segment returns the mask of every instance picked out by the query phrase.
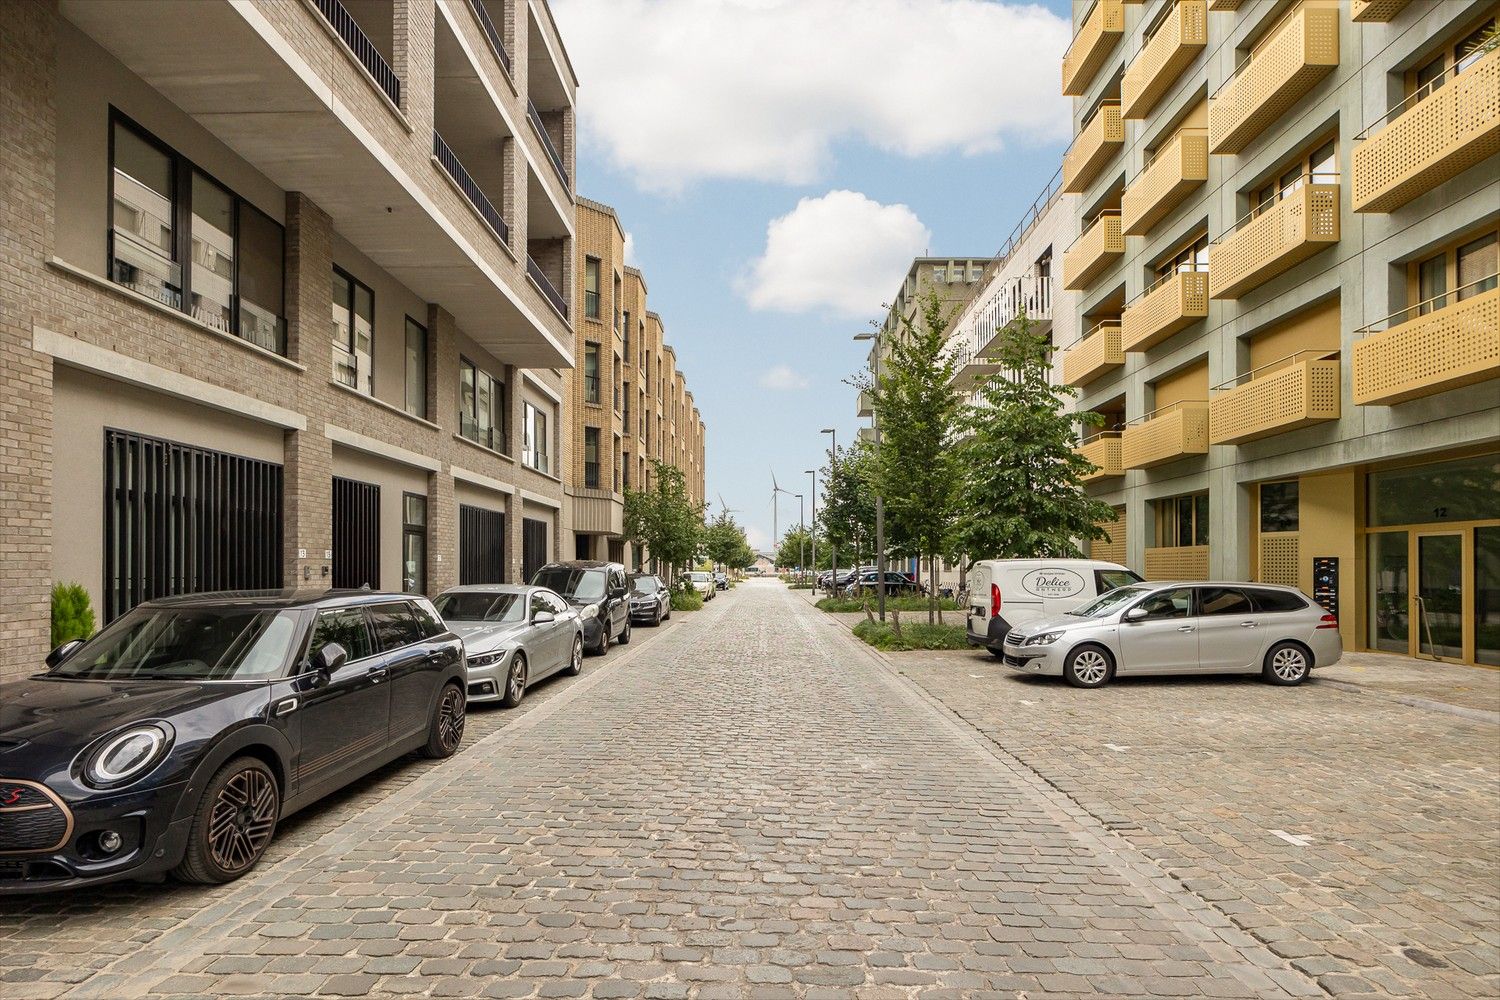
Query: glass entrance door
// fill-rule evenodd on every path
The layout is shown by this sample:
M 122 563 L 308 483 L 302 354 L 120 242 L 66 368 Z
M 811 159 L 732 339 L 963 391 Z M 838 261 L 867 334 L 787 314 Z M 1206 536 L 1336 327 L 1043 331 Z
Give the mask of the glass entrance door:
M 1417 644 L 1419 652 L 1447 659 L 1462 660 L 1464 638 L 1466 631 L 1463 579 L 1464 553 L 1462 533 L 1420 534 L 1416 537 L 1417 589 Z

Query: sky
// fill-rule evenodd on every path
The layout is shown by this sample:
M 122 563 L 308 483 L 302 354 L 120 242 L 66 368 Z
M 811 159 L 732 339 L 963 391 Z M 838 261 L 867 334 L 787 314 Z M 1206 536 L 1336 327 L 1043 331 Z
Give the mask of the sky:
M 645 274 L 650 308 L 659 314 L 707 427 L 707 496 L 712 517 L 726 504 L 759 550 L 772 543 L 772 473 L 784 489 L 811 497 L 813 468 L 826 463 L 827 428 L 835 428 L 840 446 L 851 443 L 860 424 L 849 379 L 864 365 L 869 345 L 852 340 L 895 294 L 914 256 L 991 256 L 1057 169 L 1070 136 L 1069 106 L 1060 93 L 1060 62 L 1071 36 L 1065 0 L 551 0 L 578 79 L 578 193 L 615 207 L 628 236 L 628 258 Z M 798 521 L 798 501 L 780 498 L 780 531 Z

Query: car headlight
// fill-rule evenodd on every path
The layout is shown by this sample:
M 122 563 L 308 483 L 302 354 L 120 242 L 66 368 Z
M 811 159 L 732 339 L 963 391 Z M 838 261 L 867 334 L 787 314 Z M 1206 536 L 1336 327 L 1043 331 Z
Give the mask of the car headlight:
M 1057 641 L 1063 634 L 1059 631 L 1038 634 L 1027 639 L 1023 644 L 1025 646 L 1034 646 L 1047 645 Z
M 508 653 L 507 649 L 504 648 L 467 656 L 467 664 L 471 667 L 482 667 L 494 665 L 504 660 Z
M 581 609 L 580 616 L 583 620 L 589 620 L 597 617 L 599 613 L 599 606 L 596 604 L 591 604 Z
M 144 775 L 164 757 L 172 742 L 172 733 L 165 724 L 149 723 L 133 726 L 107 738 L 89 756 L 83 770 L 86 782 L 98 788 L 112 788 L 128 783 Z

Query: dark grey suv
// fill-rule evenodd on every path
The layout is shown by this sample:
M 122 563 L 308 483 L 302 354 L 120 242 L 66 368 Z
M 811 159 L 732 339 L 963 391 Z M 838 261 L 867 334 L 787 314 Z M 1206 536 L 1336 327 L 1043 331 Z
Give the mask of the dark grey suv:
M 628 644 L 631 638 L 630 593 L 625 567 L 620 563 L 586 560 L 548 563 L 538 570 L 530 582 L 532 586 L 544 587 L 560 595 L 578 610 L 583 623 L 585 645 L 590 651 L 601 654 L 607 652 L 611 643 Z

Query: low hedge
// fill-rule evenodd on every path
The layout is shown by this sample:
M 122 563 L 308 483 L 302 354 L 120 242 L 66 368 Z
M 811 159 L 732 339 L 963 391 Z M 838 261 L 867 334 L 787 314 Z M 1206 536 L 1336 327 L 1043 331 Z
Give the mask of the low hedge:
M 863 612 L 867 607 L 873 609 L 878 608 L 878 597 L 873 595 L 867 597 L 849 598 L 851 597 L 825 598 L 818 601 L 816 606 L 821 610 L 837 613 Z M 906 595 L 901 597 L 887 596 L 886 609 L 907 612 L 926 612 L 929 606 L 927 597 Z M 942 611 L 954 611 L 961 610 L 961 606 L 951 599 L 943 598 L 938 601 L 938 609 Z
M 671 594 L 672 611 L 694 611 L 702 609 L 704 605 L 703 597 L 695 589 L 674 589 Z
M 900 636 L 896 634 L 892 623 L 866 620 L 857 624 L 853 630 L 854 635 L 870 645 L 883 651 L 938 650 L 959 650 L 968 648 L 965 627 L 952 625 L 929 625 L 925 623 L 903 623 L 900 627 Z

